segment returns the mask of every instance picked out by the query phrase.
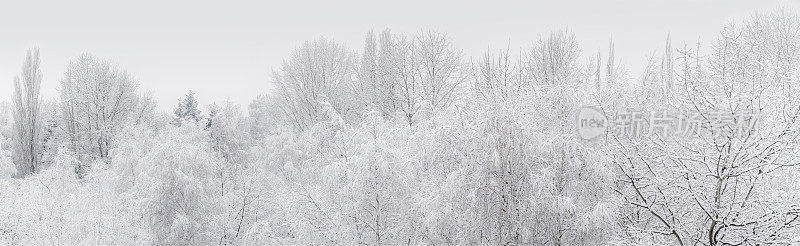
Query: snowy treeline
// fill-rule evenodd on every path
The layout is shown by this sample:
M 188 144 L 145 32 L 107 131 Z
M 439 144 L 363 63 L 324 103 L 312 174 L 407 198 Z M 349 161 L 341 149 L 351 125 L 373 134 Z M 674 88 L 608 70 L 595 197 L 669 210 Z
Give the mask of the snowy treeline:
M 151 94 L 140 91 L 136 77 L 120 65 L 87 53 L 72 60 L 60 81 L 59 98 L 50 101 L 40 98 L 41 75 L 39 50 L 30 50 L 14 87 L 0 107 L 0 244 L 203 245 L 213 244 L 324 245 L 497 245 L 520 244 L 551 245 L 751 245 L 800 243 L 800 187 L 797 148 L 800 143 L 800 79 L 795 71 L 800 64 L 800 20 L 791 9 L 755 15 L 723 27 L 714 42 L 674 45 L 668 34 L 645 65 L 642 74 L 630 74 L 614 55 L 614 42 L 605 51 L 581 51 L 575 34 L 566 29 L 544 34 L 527 48 L 488 50 L 481 57 L 465 57 L 443 32 L 425 30 L 416 33 L 368 32 L 360 52 L 324 37 L 299 45 L 273 73 L 273 91 L 243 106 L 228 102 L 207 103 L 190 90 L 169 113 L 157 112 Z M 675 110 L 700 117 L 694 135 L 651 134 L 644 137 L 610 133 L 589 141 L 578 137 L 575 110 L 588 105 L 597 107 L 611 120 L 629 108 Z M 736 119 L 743 115 L 758 117 L 761 127 L 740 133 Z

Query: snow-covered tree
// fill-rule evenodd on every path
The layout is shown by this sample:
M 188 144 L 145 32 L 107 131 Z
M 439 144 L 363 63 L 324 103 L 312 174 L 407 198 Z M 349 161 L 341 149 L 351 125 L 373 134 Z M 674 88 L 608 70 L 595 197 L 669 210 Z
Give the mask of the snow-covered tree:
M 377 48 L 376 38 L 374 33 L 371 29 L 366 35 L 364 49 L 361 57 L 361 61 L 358 74 L 359 92 L 363 100 L 370 103 L 377 104 L 381 100 L 380 95 L 379 73 Z
M 580 52 L 575 35 L 569 30 L 560 30 L 562 31 L 551 32 L 548 36 L 539 38 L 538 40 L 526 55 L 524 65 L 524 69 L 526 73 L 526 83 L 541 86 L 555 85 L 572 82 L 568 79 L 574 79 L 579 70 L 577 61 L 580 55 Z
M 156 112 L 157 102 L 153 97 L 152 92 L 147 92 L 141 96 L 138 102 L 135 112 L 133 116 L 133 123 L 137 125 L 142 124 L 153 124 L 156 119 Z
M 209 113 L 214 112 L 210 117 L 209 121 L 211 124 L 207 125 L 211 138 L 211 145 L 214 150 L 221 154 L 228 162 L 242 164 L 243 159 L 250 143 L 250 136 L 247 131 L 247 122 L 240 107 L 232 102 L 226 102 L 221 106 L 215 106 L 215 109 L 209 109 Z
M 61 130 L 61 121 L 60 106 L 56 100 L 49 100 L 43 104 L 41 108 L 43 129 L 41 144 L 42 148 L 41 157 L 42 167 L 48 167 L 54 164 L 55 158 L 57 156 L 60 145 L 63 144 L 63 133 Z
M 413 51 L 415 61 L 414 68 L 419 77 L 420 81 L 418 90 L 421 92 L 421 99 L 434 111 L 442 111 L 446 108 L 457 98 L 460 88 L 467 78 L 468 74 L 462 60 L 462 53 L 454 47 L 446 34 L 434 31 L 424 31 L 415 36 Z
M 521 65 L 511 59 L 507 50 L 501 50 L 496 53 L 487 51 L 480 61 L 475 72 L 472 90 L 475 97 L 490 103 L 497 102 L 503 102 L 511 99 L 520 94 L 523 89 L 523 79 L 521 70 Z
M 422 79 L 416 68 L 416 45 L 413 41 L 401 36 L 396 36 L 393 45 L 395 53 L 393 53 L 394 62 L 392 62 L 392 69 L 387 71 L 387 80 L 392 80 L 396 81 L 397 94 L 397 108 L 401 113 L 403 118 L 408 125 L 412 125 L 419 120 L 417 116 L 423 104 L 420 95 L 421 93 Z
M 794 69 L 798 66 L 798 21 L 794 15 L 782 11 L 764 15 L 754 15 L 740 26 L 728 25 L 722 32 L 711 54 L 703 55 L 699 50 L 679 50 L 680 90 L 675 99 L 678 113 L 695 126 L 680 124 L 681 134 L 663 134 L 641 139 L 617 135 L 612 142 L 615 149 L 614 162 L 621 174 L 618 190 L 628 204 L 625 219 L 629 233 L 640 243 L 725 245 L 796 244 L 800 213 L 800 205 L 792 194 L 796 194 L 797 189 L 785 187 L 778 191 L 777 185 L 785 182 L 787 175 L 792 175 L 798 169 L 797 153 L 800 104 L 790 96 L 796 93 Z
M 196 123 L 201 121 L 203 118 L 202 113 L 199 108 L 199 104 L 192 90 L 190 90 L 186 95 L 185 99 L 180 99 L 179 102 L 174 111 L 176 124 L 180 125 L 181 121 L 192 121 Z
M 113 146 L 116 133 L 127 124 L 131 122 L 136 110 L 138 99 L 136 92 L 137 83 L 131 74 L 108 61 L 100 59 L 86 52 L 70 63 L 62 80 L 60 89 L 62 113 L 69 147 L 82 158 L 95 159 L 106 159 L 109 155 L 109 151 Z
M 42 136 L 42 123 L 40 89 L 41 87 L 42 73 L 39 67 L 40 63 L 39 49 L 28 50 L 25 62 L 22 68 L 22 72 L 21 77 L 14 77 L 14 87 L 13 114 L 14 126 L 13 149 L 14 157 L 17 168 L 19 174 L 25 176 L 37 171 L 40 167 L 42 150 L 41 142 Z
M 277 99 L 276 99 L 271 95 L 258 95 L 248 106 L 248 118 L 250 126 L 249 135 L 255 139 L 263 139 L 268 134 L 280 129 L 282 121 L 281 114 L 276 104 Z
M 289 124 L 298 130 L 305 130 L 315 123 L 326 119 L 328 115 L 321 105 L 330 104 L 344 119 L 353 120 L 360 114 L 360 109 L 356 108 L 357 103 L 353 101 L 354 79 L 355 72 L 354 57 L 353 53 L 343 45 L 326 39 L 321 38 L 311 42 L 307 42 L 294 50 L 290 59 L 283 62 L 281 70 L 273 72 L 275 88 L 280 99 L 279 103 L 281 110 Z
M 398 57 L 398 53 L 396 45 L 397 40 L 392 34 L 390 29 L 387 28 L 379 34 L 379 51 L 378 49 L 377 72 L 378 83 L 376 92 L 377 99 L 375 103 L 384 115 L 393 116 L 399 108 L 398 85 L 397 67 Z
M 126 135 L 127 141 L 113 152 L 112 169 L 116 175 L 112 186 L 123 196 L 128 197 L 134 212 L 138 214 L 149 235 L 146 239 L 152 244 L 189 245 L 220 241 L 223 235 L 222 215 L 225 211 L 221 203 L 222 194 L 217 170 L 224 166 L 224 160 L 211 149 L 209 136 L 202 126 L 194 124 L 184 124 L 180 127 L 170 126 L 160 133 L 144 130 L 143 126 Z

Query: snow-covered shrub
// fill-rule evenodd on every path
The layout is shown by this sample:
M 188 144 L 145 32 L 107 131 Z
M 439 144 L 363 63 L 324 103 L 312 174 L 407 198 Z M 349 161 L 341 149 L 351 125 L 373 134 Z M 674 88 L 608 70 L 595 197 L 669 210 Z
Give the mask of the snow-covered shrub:
M 16 168 L 11 158 L 11 153 L 1 148 L 0 149 L 0 179 L 5 179 L 13 177 L 16 173 Z M 2 137 L 1 134 L 0 137 Z
M 62 147 L 54 157 L 54 164 L 36 175 L 21 179 L 10 180 L 0 186 L 0 228 L 5 227 L 6 241 L 12 244 L 32 245 L 51 244 L 140 244 L 142 240 L 137 240 L 136 229 L 137 223 L 130 219 L 137 217 L 127 208 L 128 204 L 122 203 L 115 192 L 107 186 L 108 182 L 102 180 L 104 170 L 92 170 L 87 174 L 95 179 L 79 181 L 75 172 L 78 160 Z M 0 243 L 4 239 L 0 235 Z
M 13 162 L 11 154 L 11 130 L 10 128 L 11 120 L 9 109 L 9 103 L 4 101 L 0 101 L 0 179 L 9 178 L 14 176 L 17 172 L 16 167 Z

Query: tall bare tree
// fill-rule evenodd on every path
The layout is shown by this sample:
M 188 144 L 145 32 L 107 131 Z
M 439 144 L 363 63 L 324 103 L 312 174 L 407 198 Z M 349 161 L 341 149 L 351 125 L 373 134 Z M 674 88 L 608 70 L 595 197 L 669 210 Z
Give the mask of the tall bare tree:
M 489 51 L 486 52 L 478 64 L 474 76 L 473 91 L 476 97 L 488 102 L 503 102 L 512 98 L 519 94 L 522 88 L 522 74 L 520 70 L 522 66 L 511 59 L 507 50 L 501 50 L 495 54 Z
M 61 99 L 62 111 L 65 128 L 71 148 L 81 156 L 92 159 L 104 159 L 108 157 L 117 131 L 132 120 L 138 103 L 138 97 L 136 93 L 137 83 L 131 74 L 108 61 L 99 59 L 88 53 L 71 62 L 64 77 L 61 81 Z
M 350 119 L 354 114 L 358 114 L 360 110 L 354 110 L 352 101 L 353 81 L 355 72 L 354 57 L 351 51 L 341 44 L 322 38 L 311 42 L 307 42 L 295 49 L 290 59 L 283 62 L 281 71 L 274 71 L 274 81 L 280 100 L 281 110 L 290 125 L 299 130 L 305 130 L 315 123 L 328 118 L 332 112 L 327 111 L 326 106 L 330 105 L 337 115 Z
M 378 83 L 378 67 L 377 46 L 374 32 L 371 29 L 366 35 L 364 49 L 361 58 L 361 63 L 359 69 L 358 78 L 360 87 L 358 91 L 361 95 L 361 99 L 366 101 L 381 109 L 383 109 L 378 105 L 382 99 L 379 90 L 381 89 Z
M 422 98 L 432 110 L 439 110 L 447 107 L 455 99 L 455 95 L 460 86 L 466 80 L 467 76 L 463 65 L 461 52 L 454 47 L 446 34 L 434 31 L 427 31 L 417 35 L 415 39 L 414 53 L 416 58 L 415 69 L 421 80 L 420 88 Z
M 40 68 L 40 59 L 38 47 L 28 51 L 22 70 L 21 77 L 15 77 L 14 84 L 13 116 L 14 120 L 14 155 L 19 175 L 27 175 L 36 171 L 41 160 L 41 145 L 40 141 L 42 133 L 40 109 L 41 100 L 39 94 L 41 85 L 42 75 Z
M 574 82 L 569 80 L 575 79 L 578 71 L 578 59 L 580 56 L 580 50 L 574 34 L 568 30 L 560 30 L 562 31 L 552 32 L 546 37 L 540 37 L 526 57 L 525 66 L 525 70 L 527 75 L 526 84 L 532 83 L 538 85 L 554 85 Z
M 421 89 L 421 80 L 420 76 L 415 69 L 415 49 L 416 44 L 402 36 L 397 36 L 395 44 L 395 61 L 393 65 L 397 81 L 398 108 L 409 125 L 413 125 L 421 106 L 419 96 Z

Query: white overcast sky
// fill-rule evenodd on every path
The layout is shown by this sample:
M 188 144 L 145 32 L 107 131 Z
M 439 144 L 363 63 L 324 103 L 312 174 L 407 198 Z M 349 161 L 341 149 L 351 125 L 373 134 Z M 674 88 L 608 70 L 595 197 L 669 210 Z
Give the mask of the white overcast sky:
M 293 49 L 304 41 L 323 36 L 342 42 L 357 51 L 362 50 L 364 35 L 369 29 L 381 30 L 387 27 L 394 31 L 412 34 L 422 29 L 437 29 L 449 34 L 454 44 L 469 56 L 478 55 L 489 47 L 500 48 L 510 45 L 514 50 L 528 46 L 541 34 L 567 26 L 575 33 L 585 54 L 594 54 L 599 48 L 605 54 L 609 38 L 613 35 L 618 55 L 631 71 L 640 71 L 648 55 L 655 50 L 661 50 L 667 33 L 671 32 L 674 44 L 712 41 L 726 22 L 747 16 L 757 10 L 769 10 L 780 5 L 796 7 L 795 3 L 781 0 L 735 1 L 726 0 L 700 1 L 633 0 L 601 1 L 594 0 L 522 1 L 433 1 L 429 0 L 379 1 L 306 1 L 298 0 L 241 2 L 237 1 L 174 1 L 152 0 L 124 1 L 59 1 L 10 0 L 0 2 L 0 100 L 8 100 L 12 93 L 13 76 L 19 73 L 27 49 L 34 46 L 40 47 L 44 77 L 42 85 L 44 99 L 57 98 L 58 84 L 69 60 L 84 52 L 90 52 L 100 57 L 110 59 L 134 74 L 140 83 L 140 91 L 150 90 L 158 100 L 161 110 L 170 110 L 189 89 L 194 90 L 203 104 L 228 100 L 245 105 L 258 94 L 266 93 L 270 88 L 272 72 Z

